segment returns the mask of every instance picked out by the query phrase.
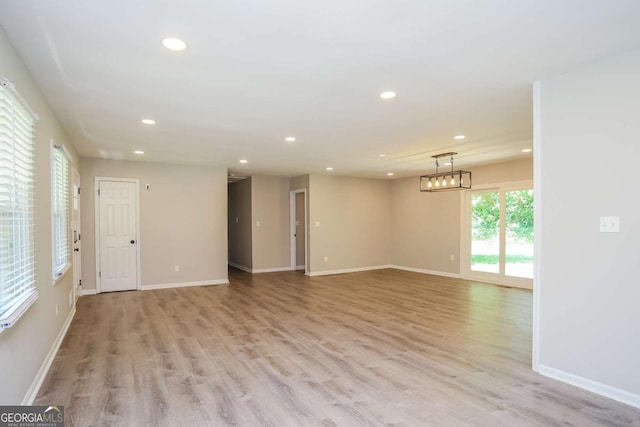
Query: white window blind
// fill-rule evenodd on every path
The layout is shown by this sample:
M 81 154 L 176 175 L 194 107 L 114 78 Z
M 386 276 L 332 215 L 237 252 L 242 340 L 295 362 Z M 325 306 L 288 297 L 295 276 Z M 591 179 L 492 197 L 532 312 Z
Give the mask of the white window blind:
M 5 79 L 0 78 L 0 331 L 11 326 L 37 298 L 35 278 L 34 212 L 34 153 L 33 130 L 36 117 L 23 102 Z
M 53 273 L 54 279 L 60 277 L 70 265 L 69 236 L 69 204 L 70 200 L 69 193 L 69 160 L 63 146 L 52 144 L 52 219 L 53 241 Z

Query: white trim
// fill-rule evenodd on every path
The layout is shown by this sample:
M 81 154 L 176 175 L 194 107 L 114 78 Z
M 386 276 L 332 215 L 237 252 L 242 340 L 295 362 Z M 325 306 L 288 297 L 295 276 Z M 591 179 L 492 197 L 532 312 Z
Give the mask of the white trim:
M 534 193 L 534 268 L 533 291 L 533 316 L 532 347 L 532 369 L 537 371 L 539 366 L 540 342 L 540 313 L 541 309 L 542 275 L 542 261 L 543 257 L 542 250 L 542 179 L 542 139 L 541 94 L 541 81 L 535 81 L 533 87 L 533 173 L 534 183 L 533 187 Z
M 229 279 L 211 279 L 213 280 L 197 281 L 190 282 L 172 283 L 144 285 L 141 286 L 141 290 L 145 291 L 152 290 L 172 288 L 176 288 L 197 286 L 218 285 L 229 284 Z
M 561 381 L 606 397 L 640 409 L 640 395 L 636 394 L 601 383 L 560 370 L 543 365 L 538 364 L 537 368 L 537 372 L 542 375 L 553 379 Z
M 53 285 L 55 286 L 65 275 L 72 265 L 71 262 L 68 261 L 61 271 L 58 273 L 56 273 L 54 278 L 53 279 Z
M 307 275 L 312 276 L 318 276 L 340 274 L 367 271 L 394 268 L 390 265 L 380 265 L 378 266 L 372 266 L 356 268 L 345 269 L 335 270 L 329 270 L 314 272 L 308 272 Z
M 295 270 L 305 270 L 306 266 L 305 268 L 305 265 L 297 265 L 295 268 Z
M 266 268 L 260 269 L 252 269 L 251 273 L 263 273 L 274 272 L 291 271 L 291 267 L 287 266 L 287 267 Z
M 58 334 L 49 351 L 38 371 L 26 394 L 21 403 L 21 405 L 32 405 L 48 372 L 51 365 L 63 341 L 75 315 L 76 311 L 75 304 L 74 304 L 66 320 Z
M 13 327 L 16 323 L 26 312 L 33 304 L 38 299 L 39 295 L 38 290 L 32 290 L 25 296 L 21 296 L 10 308 L 17 307 L 10 315 L 1 319 L 0 320 L 0 333 L 9 328 Z
M 531 285 L 517 281 L 512 282 L 508 281 L 502 281 L 499 279 L 494 279 L 490 277 L 490 273 L 487 273 L 487 277 L 483 276 L 481 277 L 477 276 L 461 275 L 460 278 L 465 280 L 478 282 L 492 284 L 505 287 L 532 290 Z M 511 275 L 507 277 L 512 278 Z
M 239 264 L 234 263 L 229 261 L 228 264 L 230 266 L 246 272 L 251 273 L 252 273 L 252 269 Z
M 308 259 L 307 246 L 307 240 L 309 237 L 310 232 L 307 209 L 307 192 L 306 187 L 302 189 L 292 190 L 290 192 L 290 266 L 289 270 L 294 270 L 301 269 L 299 265 L 297 265 L 297 247 L 295 233 L 296 235 L 296 227 L 295 223 L 297 210 L 296 207 L 296 195 L 300 193 L 304 194 L 304 227 L 305 231 L 304 236 L 305 265 L 302 266 L 306 274 L 307 270 Z
M 447 272 L 438 271 L 423 269 L 397 265 L 391 265 L 390 268 L 407 271 L 425 274 L 435 275 L 440 276 L 454 278 L 461 278 L 460 274 Z
M 140 206 L 139 179 L 135 178 L 101 177 L 97 176 L 94 179 L 94 214 L 95 220 L 94 224 L 95 246 L 95 271 L 96 287 L 97 293 L 101 293 L 101 279 L 99 274 L 101 270 L 100 263 L 100 227 L 99 206 L 100 202 L 98 193 L 100 181 L 124 182 L 135 183 L 136 222 L 136 257 L 137 255 L 136 266 L 137 273 L 136 278 L 136 289 L 141 290 L 141 269 L 140 238 Z
M 98 294 L 98 291 L 95 289 L 83 289 L 82 292 L 82 296 L 89 295 L 93 295 Z

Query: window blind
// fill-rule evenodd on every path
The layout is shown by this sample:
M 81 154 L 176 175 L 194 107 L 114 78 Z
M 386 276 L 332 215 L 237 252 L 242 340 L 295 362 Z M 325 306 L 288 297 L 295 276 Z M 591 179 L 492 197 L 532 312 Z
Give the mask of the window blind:
M 0 330 L 11 326 L 37 297 L 35 278 L 34 211 L 34 153 L 33 130 L 36 118 L 12 89 L 10 83 L 0 77 Z
M 52 219 L 53 241 L 53 274 L 54 278 L 60 277 L 70 264 L 69 237 L 69 162 L 63 146 L 52 144 Z

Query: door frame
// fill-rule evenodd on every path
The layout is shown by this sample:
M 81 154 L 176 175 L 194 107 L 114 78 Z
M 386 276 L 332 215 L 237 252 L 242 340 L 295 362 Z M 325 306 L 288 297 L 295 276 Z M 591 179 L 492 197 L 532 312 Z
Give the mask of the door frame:
M 307 197 L 307 189 L 290 190 L 290 269 L 294 272 L 297 268 L 297 264 L 296 260 L 297 256 L 296 249 L 296 223 L 295 225 L 296 217 L 296 195 L 300 193 L 304 193 L 304 213 L 305 223 L 304 225 L 305 229 L 304 240 L 305 266 L 304 270 L 306 275 L 308 271 L 308 255 L 307 250 L 308 228 Z
M 72 233 L 71 240 L 73 253 L 71 255 L 73 263 L 72 280 L 72 286 L 74 297 L 74 305 L 82 295 L 81 278 L 82 278 L 81 269 L 82 265 L 81 261 L 82 253 L 81 230 L 82 226 L 81 215 L 81 177 L 78 170 L 72 166 L 71 171 L 71 188 L 72 196 L 70 201 L 71 203 L 71 219 L 70 223 L 73 223 L 73 218 L 74 212 L 73 201 L 76 196 L 74 190 L 78 191 L 78 210 L 76 225 L 75 223 L 77 234 L 77 242 L 73 241 L 74 237 Z M 77 245 L 80 248 L 78 254 L 78 262 L 75 262 L 75 250 Z M 74 181 L 77 176 L 77 189 L 74 189 Z
M 135 211 L 136 247 L 136 290 L 141 290 L 140 235 L 140 208 L 139 179 L 129 178 L 105 177 L 100 177 L 96 176 L 94 180 L 94 201 L 95 221 L 94 225 L 95 239 L 95 266 L 96 292 L 101 294 L 101 278 L 99 274 L 101 270 L 100 259 L 100 201 L 98 193 L 100 186 L 100 182 L 105 181 L 135 183 Z
M 503 271 L 500 273 L 492 273 L 472 271 L 470 262 L 471 250 L 471 215 L 470 196 L 475 192 L 486 192 L 494 190 L 500 194 L 500 204 L 504 205 L 503 192 L 515 190 L 534 189 L 533 180 L 524 180 L 520 181 L 515 181 L 481 185 L 476 185 L 471 189 L 461 192 L 460 207 L 461 211 L 460 234 L 461 239 L 460 254 L 460 271 L 463 279 L 480 281 L 505 286 L 529 289 L 533 288 L 533 279 L 511 276 L 506 276 Z M 505 254 L 505 245 L 503 209 L 501 209 L 500 216 L 501 220 L 500 241 L 500 263 L 503 264 L 503 258 Z M 536 237 L 534 234 L 534 247 Z M 535 267 L 535 252 L 534 254 L 534 265 Z M 536 271 L 534 267 L 534 279 Z

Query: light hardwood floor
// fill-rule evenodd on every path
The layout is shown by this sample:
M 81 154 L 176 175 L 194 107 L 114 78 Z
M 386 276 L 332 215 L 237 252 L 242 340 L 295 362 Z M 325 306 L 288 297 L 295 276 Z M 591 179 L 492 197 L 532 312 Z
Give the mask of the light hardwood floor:
M 231 270 L 231 285 L 103 294 L 81 298 L 75 318 L 37 398 L 36 404 L 64 404 L 68 426 L 163 426 L 359 426 L 492 426 L 562 425 L 567 426 L 640 425 L 640 411 L 571 386 L 535 374 L 531 369 L 532 292 L 395 270 L 386 270 L 309 278 L 298 272 L 252 274 Z

